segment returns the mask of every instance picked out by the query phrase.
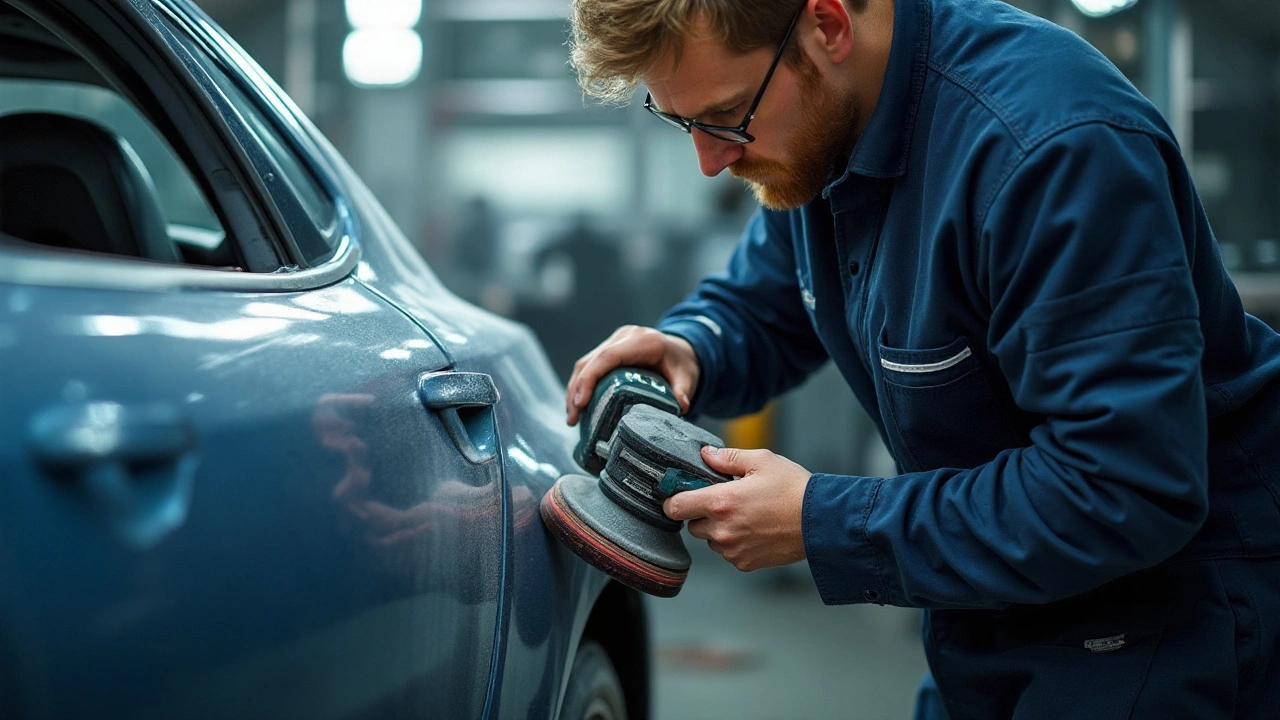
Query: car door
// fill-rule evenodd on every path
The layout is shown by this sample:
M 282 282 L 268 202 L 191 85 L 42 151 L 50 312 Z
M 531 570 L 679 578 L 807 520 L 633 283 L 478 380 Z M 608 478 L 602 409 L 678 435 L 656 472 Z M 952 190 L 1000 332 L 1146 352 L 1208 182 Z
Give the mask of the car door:
M 180 23 L 147 4 L 13 2 L 106 76 L 122 98 L 159 97 L 137 111 L 195 177 L 249 269 L 173 264 L 0 241 L 0 510 L 0 698 L 23 717 L 423 717 L 480 717 L 487 698 L 502 577 L 505 501 L 493 414 L 497 394 L 487 375 L 452 371 L 450 358 L 428 334 L 359 281 L 360 245 L 335 193 L 297 148 L 272 136 L 270 115 L 228 90 L 206 58 L 196 58 Z

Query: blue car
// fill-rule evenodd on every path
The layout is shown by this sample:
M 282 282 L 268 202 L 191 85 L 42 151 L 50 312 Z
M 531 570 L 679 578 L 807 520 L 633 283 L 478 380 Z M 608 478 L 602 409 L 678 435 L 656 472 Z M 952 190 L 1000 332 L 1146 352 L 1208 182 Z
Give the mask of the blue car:
M 538 501 L 560 476 L 575 469 L 559 383 L 529 329 L 465 304 L 447 292 L 343 160 L 252 60 L 194 5 L 183 0 L 0 0 L 0 718 L 646 718 L 650 656 L 642 601 L 553 542 L 539 521 Z

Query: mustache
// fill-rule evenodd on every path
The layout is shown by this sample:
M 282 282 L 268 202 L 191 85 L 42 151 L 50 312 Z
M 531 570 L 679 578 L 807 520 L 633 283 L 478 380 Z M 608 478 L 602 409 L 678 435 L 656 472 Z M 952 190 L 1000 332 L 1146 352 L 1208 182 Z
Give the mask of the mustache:
M 771 175 L 776 177 L 784 175 L 788 172 L 787 167 L 778 161 L 755 159 L 739 159 L 727 167 L 733 177 L 749 181 L 761 175 Z

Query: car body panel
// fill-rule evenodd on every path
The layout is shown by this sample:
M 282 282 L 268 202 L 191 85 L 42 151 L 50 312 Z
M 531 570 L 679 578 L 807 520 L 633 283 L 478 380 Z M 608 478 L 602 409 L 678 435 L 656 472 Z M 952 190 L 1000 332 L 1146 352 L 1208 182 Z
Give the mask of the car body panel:
M 445 368 L 445 355 L 402 315 L 353 280 L 307 293 L 271 295 L 159 293 L 2 286 L 6 368 L 34 368 L 4 390 L 3 434 L 2 465 L 7 469 L 0 508 L 5 574 L 5 616 L 24 618 L 20 657 L 50 662 L 24 662 L 24 688 L 44 688 L 25 699 L 49 716 L 86 716 L 102 704 L 129 707 L 145 717 L 148 703 L 195 717 L 278 707 L 287 716 L 339 716 L 404 693 L 403 703 L 429 701 L 452 716 L 480 716 L 485 701 L 501 586 L 506 503 L 499 463 L 469 464 L 416 392 L 421 373 Z M 177 459 L 162 458 L 156 478 L 128 468 L 139 491 L 177 496 L 179 520 L 161 534 L 139 535 L 148 507 L 118 507 L 99 496 L 89 475 L 127 452 L 60 465 L 32 451 L 38 419 L 59 408 L 170 408 L 195 431 L 196 445 Z M 65 432 L 123 433 L 127 420 L 67 424 Z M 443 672 L 455 684 L 476 689 L 464 702 L 454 686 L 432 699 Z M 128 694 L 143 691 L 154 699 L 134 705 Z M 351 677 L 332 676 L 337 668 L 352 669 Z

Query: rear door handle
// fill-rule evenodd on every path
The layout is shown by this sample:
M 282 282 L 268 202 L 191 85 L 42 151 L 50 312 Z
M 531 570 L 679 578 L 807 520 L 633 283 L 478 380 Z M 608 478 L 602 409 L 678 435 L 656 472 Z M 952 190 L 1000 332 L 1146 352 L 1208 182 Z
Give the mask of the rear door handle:
M 184 522 L 190 499 L 195 466 L 196 434 L 193 425 L 174 408 L 163 404 L 123 405 L 115 402 L 99 401 L 55 406 L 39 412 L 29 423 L 28 447 L 41 468 L 52 477 L 71 481 L 90 495 L 114 531 L 133 546 L 148 548 Z
M 497 456 L 497 432 L 493 406 L 499 401 L 499 394 L 491 376 L 483 373 L 445 371 L 424 373 L 419 378 L 419 396 L 426 407 L 439 415 L 451 439 L 467 460 L 475 464 L 484 464 Z

